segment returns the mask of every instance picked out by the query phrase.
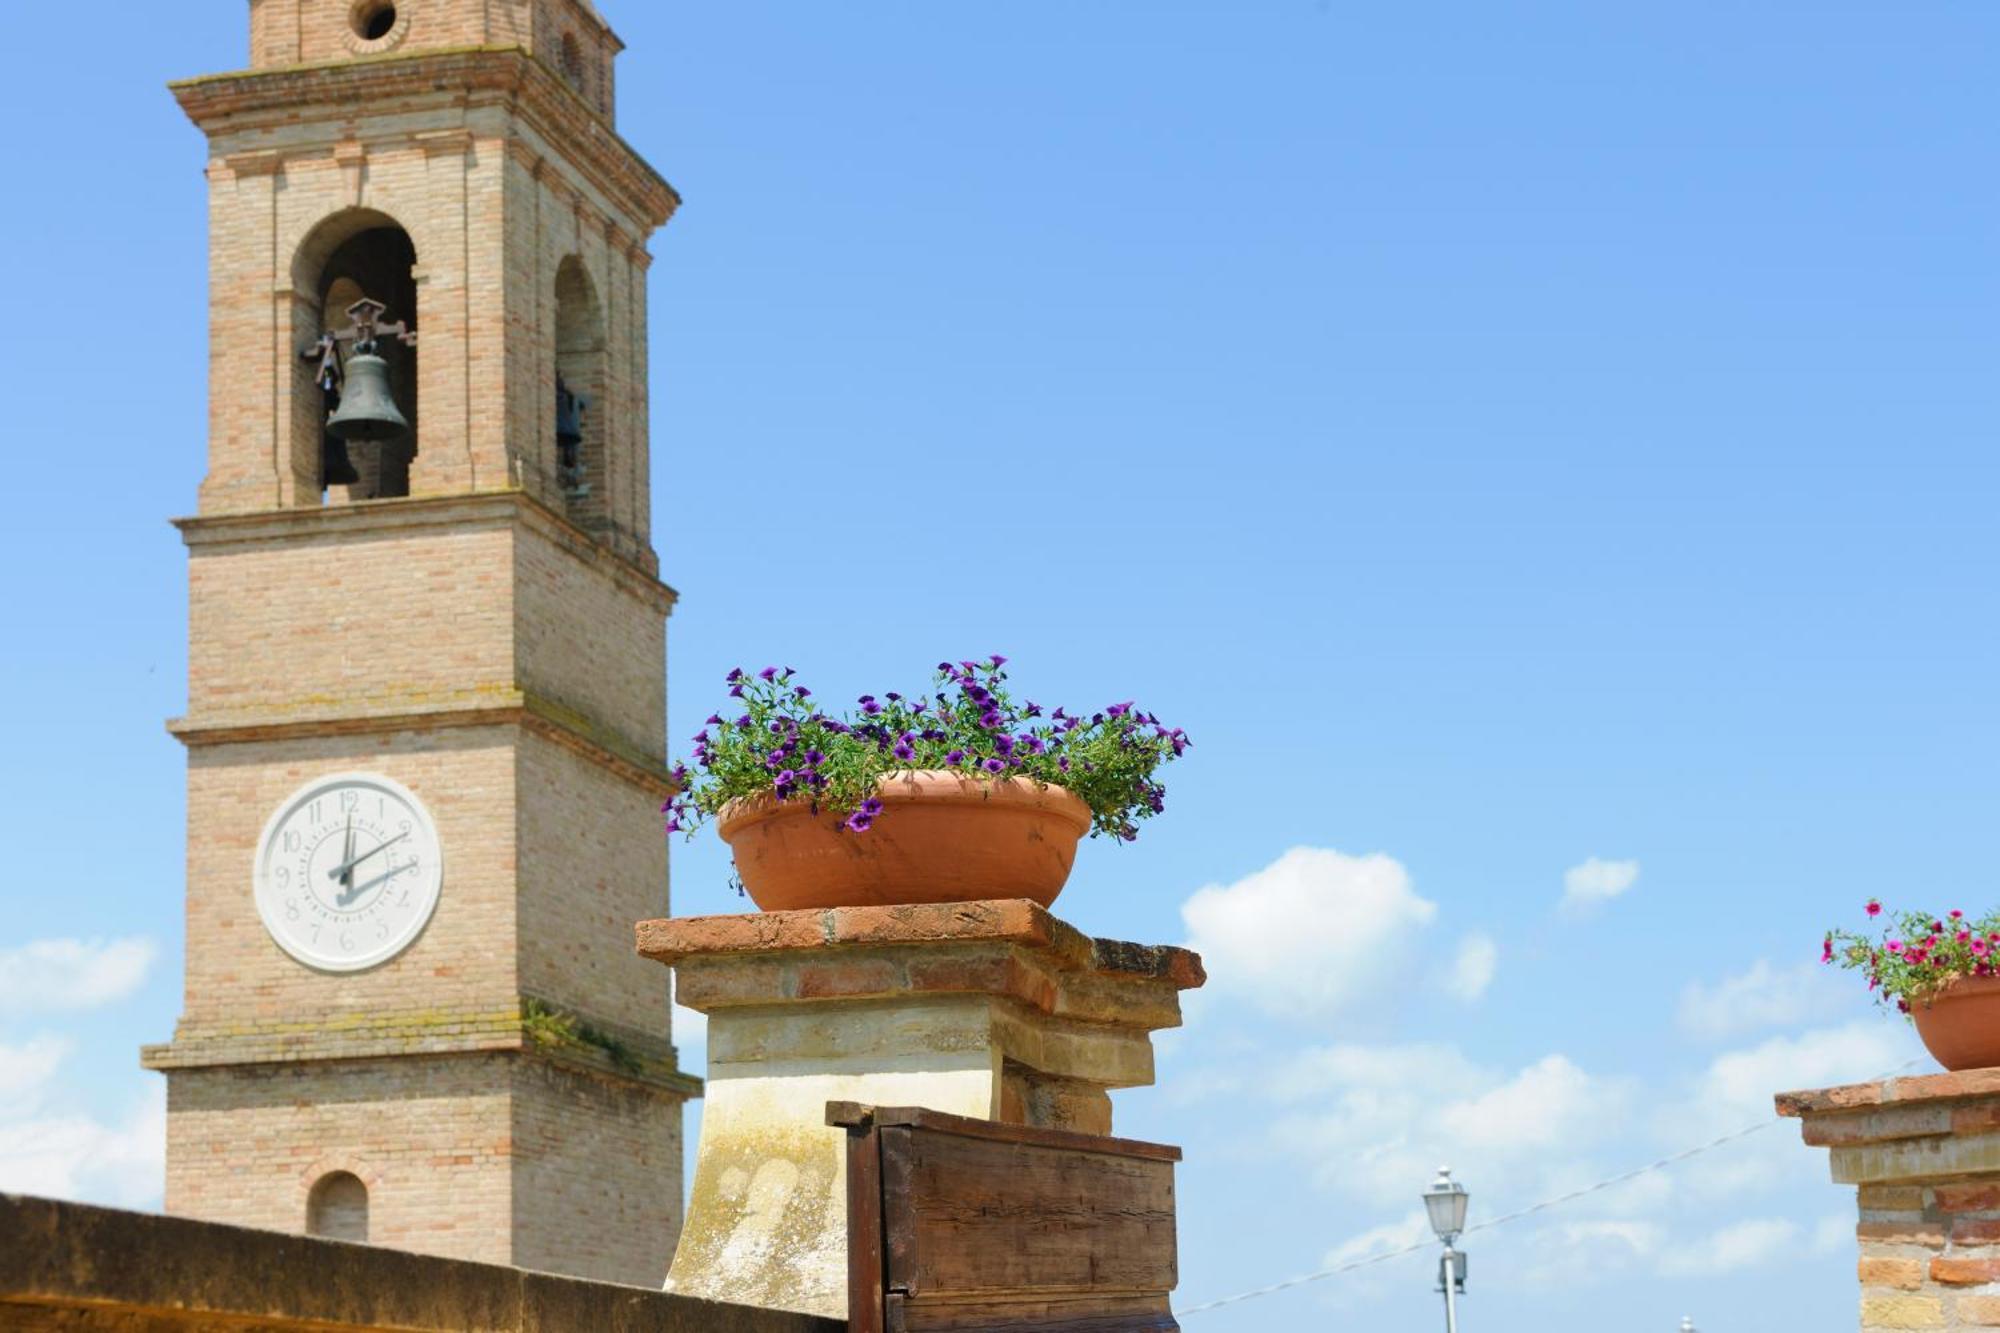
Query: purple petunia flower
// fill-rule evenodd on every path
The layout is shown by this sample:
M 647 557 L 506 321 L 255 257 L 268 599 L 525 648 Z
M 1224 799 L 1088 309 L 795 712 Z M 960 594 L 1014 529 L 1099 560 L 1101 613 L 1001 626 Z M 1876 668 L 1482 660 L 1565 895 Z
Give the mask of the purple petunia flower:
M 1014 738 L 1002 734 L 994 736 L 993 741 L 994 748 L 1001 757 L 1011 757 L 1015 747 Z
M 1006 766 L 1004 762 L 997 758 L 989 758 L 981 765 L 988 773 L 997 774 L 1003 771 Z
M 751 716 L 747 713 L 736 718 L 735 726 L 739 729 L 746 730 L 750 729 L 753 724 Z
M 727 693 L 732 697 L 739 699 L 745 697 L 744 687 L 739 683 L 731 686 Z
M 869 716 L 875 716 L 882 712 L 882 706 L 872 696 L 862 696 L 859 700 L 863 713 Z
M 767 724 L 767 730 L 774 735 L 782 735 L 784 732 L 784 728 L 781 722 L 775 720 Z
M 804 700 L 810 697 L 812 693 L 809 688 L 803 686 L 799 686 L 794 688 L 793 692 L 795 697 L 800 700 Z
M 759 677 L 766 682 L 773 681 L 777 674 L 777 668 L 767 666 L 758 673 Z
M 989 710 L 980 717 L 980 725 L 989 730 L 996 729 L 1002 725 L 1004 719 L 997 710 Z
M 962 749 L 953 749 L 946 756 L 946 762 L 948 766 L 956 766 L 962 763 L 966 757 L 966 752 Z
M 826 755 L 816 749 L 808 750 L 804 757 L 804 761 L 808 767 L 816 767 L 825 761 Z
M 746 674 L 739 668 L 732 668 L 726 678 L 726 683 L 735 683 L 743 679 Z
M 670 816 L 666 822 L 666 832 L 670 834 L 680 832 L 682 827 L 678 818 Z
M 843 826 L 854 832 L 866 832 L 872 825 L 874 818 L 858 810 L 848 817 Z
M 880 814 L 883 809 L 883 802 L 877 798 L 870 797 L 863 800 L 858 808 L 861 813 L 873 817 Z
M 723 720 L 718 714 L 712 714 L 706 719 L 705 726 L 718 726 L 723 725 Z
M 900 742 L 893 747 L 892 753 L 898 760 L 909 761 L 914 760 L 915 754 L 913 747 L 906 742 Z
M 994 654 L 991 658 L 991 666 L 996 669 L 1005 665 L 1008 659 L 1002 655 Z

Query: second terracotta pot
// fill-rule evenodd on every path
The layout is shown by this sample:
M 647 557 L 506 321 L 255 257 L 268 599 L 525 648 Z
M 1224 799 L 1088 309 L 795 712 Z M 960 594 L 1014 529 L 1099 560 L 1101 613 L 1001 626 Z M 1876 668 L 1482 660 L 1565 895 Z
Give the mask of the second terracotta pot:
M 1965 977 L 1952 982 L 1929 1003 L 1913 1004 L 1911 1014 L 1922 1042 L 1943 1067 L 1953 1072 L 2000 1067 L 2000 977 Z
M 1089 808 L 1071 792 L 1024 779 L 988 780 L 946 771 L 923 770 L 893 775 L 881 781 L 876 793 L 884 807 L 871 828 L 861 834 L 842 829 L 840 816 L 814 812 L 805 802 L 761 799 L 731 803 L 717 819 L 718 833 L 731 848 L 745 891 L 763 911 L 1025 898 L 1050 906 L 1070 875 L 1078 843 L 1092 823 Z

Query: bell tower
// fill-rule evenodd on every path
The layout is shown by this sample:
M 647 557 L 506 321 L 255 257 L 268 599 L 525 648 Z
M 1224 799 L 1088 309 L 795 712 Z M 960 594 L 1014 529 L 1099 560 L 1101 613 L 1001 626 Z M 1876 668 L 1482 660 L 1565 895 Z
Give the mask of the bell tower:
M 143 1054 L 168 1079 L 168 1211 L 653 1287 L 663 1281 L 681 1221 L 681 1107 L 700 1085 L 678 1071 L 664 971 L 632 953 L 632 923 L 668 914 L 667 852 L 657 810 L 672 788 L 665 760 L 665 623 L 675 597 L 659 580 L 650 538 L 646 246 L 679 198 L 614 131 L 616 37 L 590 0 L 250 0 L 251 69 L 175 84 L 177 101 L 207 137 L 211 291 L 209 462 L 195 516 L 177 521 L 190 555 L 190 703 L 170 729 L 187 747 L 186 992 L 172 1041 Z

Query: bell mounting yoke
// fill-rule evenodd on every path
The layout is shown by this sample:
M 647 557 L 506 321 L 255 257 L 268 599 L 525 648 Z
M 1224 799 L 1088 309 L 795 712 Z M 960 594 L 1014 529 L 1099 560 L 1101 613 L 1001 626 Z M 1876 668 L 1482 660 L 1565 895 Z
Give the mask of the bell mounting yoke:
M 355 352 L 367 354 L 374 351 L 379 338 L 393 337 L 407 346 L 416 346 L 418 333 L 401 320 L 389 323 L 382 318 L 388 311 L 387 304 L 365 297 L 346 308 L 352 324 L 348 328 L 326 331 L 316 342 L 301 353 L 302 358 L 320 360 L 316 381 L 322 389 L 332 390 L 338 386 L 342 378 L 339 348 L 342 343 L 351 343 Z

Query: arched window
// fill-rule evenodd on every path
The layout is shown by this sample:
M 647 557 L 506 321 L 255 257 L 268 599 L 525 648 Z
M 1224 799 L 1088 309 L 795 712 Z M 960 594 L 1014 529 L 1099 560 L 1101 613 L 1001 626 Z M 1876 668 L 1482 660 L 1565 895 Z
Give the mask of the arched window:
M 347 309 L 364 296 L 388 306 L 385 320 L 417 326 L 416 252 L 408 233 L 384 214 L 351 209 L 320 224 L 302 248 L 294 264 L 294 290 L 300 295 L 301 348 L 309 346 L 321 333 L 348 327 Z M 311 494 L 347 501 L 406 496 L 409 492 L 409 470 L 420 440 L 417 363 L 418 349 L 390 337 L 378 341 L 375 353 L 387 361 L 390 392 L 411 430 L 401 438 L 378 443 L 345 444 L 325 431 L 326 417 L 339 405 L 339 391 L 326 391 L 317 383 L 317 362 L 301 359 L 296 388 L 294 432 L 295 473 L 316 479 Z
M 558 269 L 555 361 L 556 402 L 552 404 L 558 438 L 554 464 L 570 518 L 585 528 L 600 528 L 608 515 L 607 477 L 606 344 L 601 309 L 591 280 L 581 261 L 572 255 Z
M 584 93 L 586 73 L 584 60 L 580 46 L 573 33 L 564 33 L 559 44 L 559 59 L 560 71 L 567 82 L 580 93 Z
M 356 1175 L 344 1171 L 336 1171 L 321 1177 L 312 1187 L 308 1197 L 307 1229 L 308 1235 L 337 1240 L 366 1243 L 369 1235 L 369 1204 L 367 1187 Z

